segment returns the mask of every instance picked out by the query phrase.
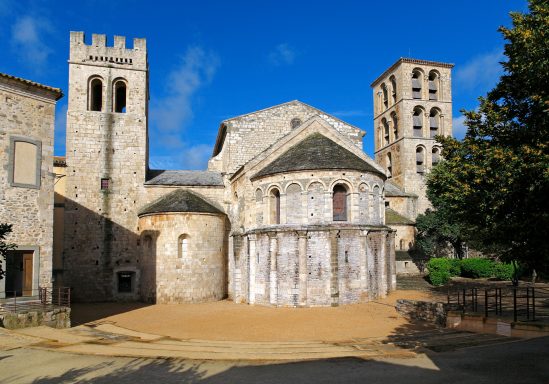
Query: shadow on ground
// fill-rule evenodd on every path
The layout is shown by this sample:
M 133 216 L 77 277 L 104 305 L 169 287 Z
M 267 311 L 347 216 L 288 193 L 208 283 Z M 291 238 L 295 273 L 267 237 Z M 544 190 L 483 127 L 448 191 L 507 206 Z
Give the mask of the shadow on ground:
M 111 316 L 139 309 L 151 305 L 138 302 L 100 302 L 98 303 L 73 303 L 71 306 L 71 326 L 76 326 L 95 321 Z
M 72 368 L 65 369 L 57 374 L 47 374 L 28 381 L 25 372 L 14 371 L 5 378 L 12 382 L 29 382 L 40 384 L 77 382 L 98 384 L 109 383 L 212 383 L 392 383 L 421 384 L 438 383 L 496 383 L 500 384 L 513 383 L 544 383 L 549 376 L 549 367 L 546 363 L 546 358 L 549 352 L 549 338 L 539 338 L 517 342 L 444 353 L 431 353 L 416 358 L 396 360 L 392 359 L 369 361 L 358 359 L 333 359 L 279 364 L 247 365 L 243 363 L 207 362 L 194 362 L 174 360 L 160 360 L 113 358 L 108 358 L 98 363 L 96 359 L 87 365 L 83 357 L 79 357 L 80 364 L 65 363 Z M 79 359 L 70 355 L 49 352 L 48 361 L 52 362 L 54 357 L 61 359 Z M 33 358 L 32 353 L 29 358 L 31 364 Z M 11 357 L 5 360 L 8 365 Z

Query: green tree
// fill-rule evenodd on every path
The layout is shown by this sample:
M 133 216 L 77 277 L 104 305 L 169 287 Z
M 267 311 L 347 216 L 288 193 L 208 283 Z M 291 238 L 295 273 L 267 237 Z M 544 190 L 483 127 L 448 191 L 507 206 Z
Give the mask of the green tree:
M 461 225 L 452 221 L 452 216 L 443 208 L 435 210 L 428 210 L 423 214 L 418 215 L 416 219 L 416 227 L 417 231 L 416 242 L 416 250 L 429 257 L 442 257 L 447 256 L 450 245 L 454 253 L 459 259 L 463 258 L 465 245 L 463 238 Z
M 10 224 L 0 223 L 0 261 L 1 259 L 5 260 L 9 251 L 14 249 L 14 245 L 6 242 L 6 237 L 12 230 L 12 225 Z M 5 277 L 5 272 L 2 268 L 2 264 L 0 263 L 0 280 Z
M 444 161 L 434 168 L 427 180 L 428 195 L 435 209 L 445 209 L 451 222 L 459 223 L 467 241 L 473 241 L 485 249 L 495 250 L 503 260 L 521 262 L 533 268 L 547 270 L 549 255 L 548 237 L 549 219 L 547 199 L 549 193 L 549 2 L 545 0 L 530 0 L 528 14 L 511 13 L 513 28 L 499 28 L 507 42 L 504 52 L 508 60 L 502 63 L 504 73 L 496 87 L 484 97 L 479 98 L 479 108 L 474 111 L 463 111 L 466 118 L 465 123 L 468 129 L 463 142 L 452 138 L 436 137 L 443 145 Z

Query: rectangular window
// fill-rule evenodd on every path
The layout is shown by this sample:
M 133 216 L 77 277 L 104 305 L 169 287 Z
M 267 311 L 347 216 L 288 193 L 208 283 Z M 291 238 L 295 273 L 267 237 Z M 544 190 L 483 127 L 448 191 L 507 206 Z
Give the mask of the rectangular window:
M 101 181 L 101 190 L 108 190 L 110 186 L 110 179 L 108 178 L 102 178 Z
M 10 185 L 15 187 L 40 188 L 41 167 L 41 142 L 27 138 L 21 137 L 10 137 L 10 151 L 9 174 L 8 176 Z
M 133 282 L 135 273 L 133 272 L 119 272 L 118 275 L 118 292 L 121 293 L 132 293 L 133 291 Z

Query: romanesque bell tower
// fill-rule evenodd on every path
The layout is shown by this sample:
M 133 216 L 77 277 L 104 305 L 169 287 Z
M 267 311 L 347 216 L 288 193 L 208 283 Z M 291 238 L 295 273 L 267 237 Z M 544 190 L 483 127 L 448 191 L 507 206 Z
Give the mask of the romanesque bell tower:
M 120 298 L 136 298 L 139 276 L 139 241 L 137 233 L 137 211 L 143 191 L 147 165 L 148 83 L 148 67 L 146 43 L 145 39 L 134 39 L 132 48 L 126 48 L 125 37 L 114 36 L 114 46 L 107 46 L 105 35 L 93 35 L 91 45 L 85 44 L 83 32 L 70 32 L 69 87 L 66 138 L 66 156 L 67 168 L 65 218 L 64 262 L 67 278 L 73 289 L 73 295 L 78 299 L 106 300 Z
M 385 168 L 389 179 L 406 193 L 418 195 L 415 215 L 422 213 L 431 205 L 426 197 L 425 175 L 440 159 L 441 148 L 434 138 L 437 135 L 452 136 L 452 121 L 451 64 L 412 59 L 401 58 L 372 83 L 374 103 L 375 161 Z

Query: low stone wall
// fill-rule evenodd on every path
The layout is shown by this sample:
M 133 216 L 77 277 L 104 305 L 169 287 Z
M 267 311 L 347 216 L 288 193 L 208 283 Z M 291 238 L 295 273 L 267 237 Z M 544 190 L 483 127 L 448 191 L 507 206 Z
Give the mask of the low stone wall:
M 11 312 L 0 314 L 0 327 L 11 329 L 34 327 L 43 325 L 55 328 L 69 328 L 71 324 L 70 319 L 70 308 L 66 307 L 59 307 L 46 311 L 38 310 L 34 310 L 22 313 L 11 313 Z
M 400 299 L 396 303 L 396 308 L 397 312 L 407 319 L 414 320 L 421 320 L 433 323 L 440 326 L 446 326 L 446 322 L 448 310 L 447 304 L 439 302 L 431 302 Z

